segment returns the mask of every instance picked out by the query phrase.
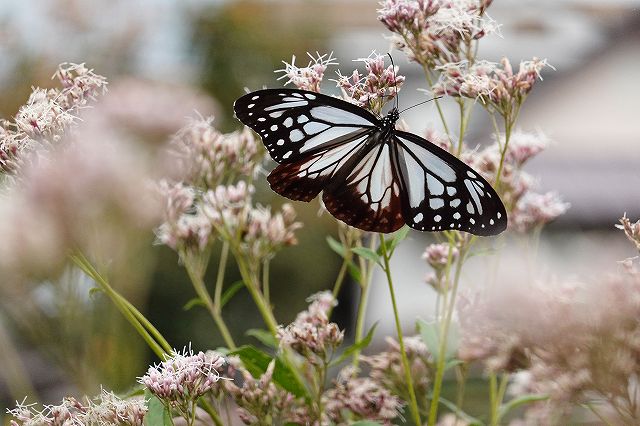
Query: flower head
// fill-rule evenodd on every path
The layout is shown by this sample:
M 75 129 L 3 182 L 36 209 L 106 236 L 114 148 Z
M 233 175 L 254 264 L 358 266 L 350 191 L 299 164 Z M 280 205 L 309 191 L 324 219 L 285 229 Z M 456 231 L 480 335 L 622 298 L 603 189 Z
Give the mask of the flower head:
M 139 382 L 145 386 L 151 393 L 167 404 L 179 410 L 183 415 L 187 414 L 191 403 L 208 392 L 212 391 L 221 377 L 218 371 L 225 363 L 225 359 L 217 353 L 210 352 L 206 353 L 200 352 L 196 354 L 189 348 L 185 348 L 182 352 L 175 351 L 162 362 L 149 368 L 146 374 L 139 378 Z
M 553 192 L 548 192 L 544 194 L 540 194 L 532 192 L 527 192 L 517 203 L 511 215 L 511 224 L 513 228 L 520 232 L 525 232 L 536 227 L 549 223 L 567 211 L 571 204 L 562 201 L 557 193 Z
M 298 68 L 295 64 L 296 57 L 293 55 L 291 63 L 283 62 L 286 68 L 275 71 L 285 73 L 279 79 L 288 78 L 284 85 L 291 83 L 300 89 L 316 92 L 320 92 L 320 85 L 323 79 L 327 67 L 331 65 L 337 65 L 336 59 L 332 57 L 333 53 L 320 55 L 316 52 L 317 57 L 312 56 L 310 53 L 307 53 L 311 60 L 306 67 Z
M 366 74 L 362 75 L 358 70 L 354 70 L 350 75 L 343 75 L 338 73 L 337 85 L 342 91 L 345 98 L 349 101 L 361 106 L 377 112 L 380 112 L 383 105 L 389 100 L 393 99 L 404 82 L 405 77 L 398 74 L 398 68 L 391 65 L 385 67 L 385 57 L 374 52 L 369 57 L 357 59 L 358 62 L 363 62 L 365 66 Z
M 625 213 L 622 218 L 618 221 L 621 223 L 614 225 L 619 229 L 623 230 L 628 240 L 634 244 L 639 251 L 640 249 L 640 221 L 637 221 L 633 224 L 626 215 Z

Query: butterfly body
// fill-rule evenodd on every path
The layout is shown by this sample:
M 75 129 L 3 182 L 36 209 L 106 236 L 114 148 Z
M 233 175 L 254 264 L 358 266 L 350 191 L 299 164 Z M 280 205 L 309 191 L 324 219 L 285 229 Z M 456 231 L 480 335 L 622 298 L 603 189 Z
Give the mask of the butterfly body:
M 309 202 L 322 192 L 324 205 L 332 215 L 350 225 L 368 231 L 391 233 L 406 224 L 415 229 L 425 231 L 460 230 L 480 235 L 492 235 L 503 231 L 508 223 L 504 206 L 490 184 L 468 166 L 453 155 L 416 135 L 394 129 L 400 113 L 394 107 L 382 120 L 364 109 L 339 99 L 317 93 L 294 89 L 265 89 L 242 96 L 234 104 L 236 117 L 259 134 L 272 158 L 279 164 L 267 178 L 274 191 L 290 199 Z

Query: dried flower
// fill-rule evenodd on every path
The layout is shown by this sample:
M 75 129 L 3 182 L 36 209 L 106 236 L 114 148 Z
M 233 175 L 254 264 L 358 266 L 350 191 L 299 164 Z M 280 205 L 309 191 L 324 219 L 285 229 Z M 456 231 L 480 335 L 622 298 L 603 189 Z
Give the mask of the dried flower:
M 330 292 L 326 291 L 315 294 L 307 299 L 311 303 L 307 311 L 300 312 L 294 322 L 285 327 L 280 327 L 278 331 L 278 338 L 281 345 L 290 347 L 300 354 L 304 356 L 313 364 L 327 362 L 335 349 L 343 342 L 344 332 L 340 330 L 337 324 L 328 321 L 328 311 L 338 303 Z
M 385 425 L 392 425 L 391 421 L 397 417 L 401 406 L 399 399 L 377 382 L 369 378 L 359 377 L 354 377 L 351 367 L 347 367 L 346 371 L 342 371 L 335 382 L 335 387 L 325 392 L 326 404 L 326 413 L 331 420 L 340 424 L 346 423 L 350 413 L 357 420 L 367 420 L 378 421 Z
M 190 412 L 195 408 L 194 404 L 200 397 L 213 390 L 217 383 L 221 378 L 218 371 L 225 363 L 225 358 L 214 352 L 200 352 L 196 354 L 190 348 L 184 348 L 182 352 L 175 351 L 162 362 L 149 368 L 146 374 L 138 379 L 139 383 L 143 384 L 150 392 L 161 400 L 165 405 L 177 409 L 185 418 L 189 418 Z
M 60 405 L 46 405 L 40 410 L 36 409 L 34 404 L 17 403 L 17 407 L 7 412 L 15 418 L 9 423 L 13 426 L 56 426 L 60 425 L 97 426 L 142 426 L 144 417 L 147 411 L 146 402 L 139 398 L 123 400 L 112 393 L 102 389 L 101 394 L 93 400 L 86 398 L 83 402 L 71 397 L 65 398 Z
M 638 250 L 640 250 L 640 221 L 633 223 L 629 220 L 625 213 L 621 219 L 619 220 L 620 224 L 616 224 L 615 227 L 624 231 L 627 238 L 635 245 Z
M 311 60 L 306 67 L 300 68 L 295 65 L 296 56 L 293 56 L 290 64 L 283 61 L 285 68 L 277 71 L 285 74 L 278 79 L 288 78 L 284 85 L 291 83 L 300 89 L 316 92 L 320 92 L 320 85 L 323 79 L 327 67 L 331 65 L 338 65 L 333 57 L 333 53 L 320 55 L 317 51 L 316 53 L 317 57 L 312 56 L 310 53 L 307 53 Z
M 11 174 L 24 162 L 24 153 L 32 151 L 37 148 L 48 147 L 60 140 L 64 132 L 76 119 L 75 114 L 91 100 L 95 99 L 98 95 L 105 92 L 107 83 L 104 77 L 96 74 L 82 64 L 72 64 L 62 63 L 54 75 L 62 85 L 62 89 L 48 89 L 34 88 L 26 104 L 20 108 L 13 121 L 0 121 L 0 171 Z
M 385 67 L 385 57 L 373 51 L 369 57 L 365 58 L 360 58 L 355 61 L 364 62 L 367 75 L 361 75 L 358 70 L 354 70 L 351 75 L 345 76 L 339 73 L 336 81 L 337 85 L 341 90 L 345 99 L 360 106 L 379 113 L 386 102 L 394 98 L 397 94 L 397 92 L 404 82 L 405 77 L 397 74 L 400 68 L 391 66 Z

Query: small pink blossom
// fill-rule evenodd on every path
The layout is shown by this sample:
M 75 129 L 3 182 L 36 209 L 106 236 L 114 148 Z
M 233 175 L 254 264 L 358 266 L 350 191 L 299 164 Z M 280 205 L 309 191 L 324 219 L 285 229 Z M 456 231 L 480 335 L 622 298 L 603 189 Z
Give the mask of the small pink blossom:
M 546 224 L 552 221 L 567 211 L 570 205 L 562 201 L 557 193 L 553 192 L 549 192 L 542 194 L 527 192 L 518 202 L 510 217 L 510 225 L 519 232 L 526 232 L 532 228 Z
M 636 249 L 640 250 L 640 220 L 633 223 L 631 221 L 626 215 L 626 212 L 619 221 L 620 223 L 614 226 L 619 229 L 624 231 L 627 238 L 630 241 L 636 246 Z
M 332 57 L 333 53 L 320 55 L 316 52 L 317 57 L 312 56 L 310 53 L 307 53 L 311 60 L 306 67 L 299 68 L 295 64 L 296 57 L 294 55 L 290 64 L 283 61 L 285 68 L 277 71 L 285 74 L 278 79 L 288 78 L 284 85 L 291 83 L 300 89 L 316 92 L 320 92 L 320 86 L 326 70 L 329 65 L 337 65 L 336 59 Z

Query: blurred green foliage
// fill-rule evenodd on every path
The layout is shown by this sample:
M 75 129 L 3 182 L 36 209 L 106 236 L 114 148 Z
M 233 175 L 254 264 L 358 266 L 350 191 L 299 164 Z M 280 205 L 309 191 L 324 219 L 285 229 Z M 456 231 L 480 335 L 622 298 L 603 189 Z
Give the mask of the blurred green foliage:
M 193 17 L 193 48 L 200 66 L 202 86 L 222 105 L 226 117 L 216 122 L 221 129 L 227 131 L 238 127 L 238 122 L 232 119 L 232 105 L 235 99 L 242 95 L 245 87 L 254 90 L 266 87 L 282 86 L 282 82 L 276 82 L 275 70 L 283 68 L 282 60 L 290 62 L 292 55 L 296 55 L 300 64 L 306 65 L 308 58 L 306 52 L 324 51 L 327 43 L 326 25 L 315 17 L 290 10 L 283 15 L 281 7 L 276 7 L 270 2 L 238 1 L 228 3 L 221 7 L 216 7 Z

